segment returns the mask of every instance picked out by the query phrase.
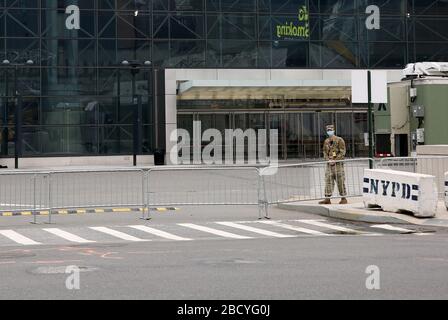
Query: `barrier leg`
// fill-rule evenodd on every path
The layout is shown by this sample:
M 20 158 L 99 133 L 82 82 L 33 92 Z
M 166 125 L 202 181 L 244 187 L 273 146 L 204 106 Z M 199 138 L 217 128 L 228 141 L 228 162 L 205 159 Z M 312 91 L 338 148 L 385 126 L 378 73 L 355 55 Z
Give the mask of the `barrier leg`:
M 265 208 L 264 206 L 265 210 L 265 219 L 269 220 L 271 219 L 269 215 L 269 205 L 266 201 L 265 203 Z
M 48 178 L 48 203 L 49 205 L 48 224 L 52 224 L 52 197 L 51 190 L 52 192 L 51 183 L 51 175 L 48 175 L 47 180 Z
M 146 205 L 143 209 L 143 213 L 141 218 L 139 219 L 143 220 L 148 221 L 152 220 L 151 213 L 151 208 L 150 208 L 147 206 Z
M 37 213 L 36 196 L 36 175 L 34 175 L 33 180 L 33 220 L 32 224 L 37 224 Z
M 264 203 L 265 219 L 270 219 L 269 214 L 269 204 L 267 196 L 266 187 L 266 185 L 265 180 L 263 175 L 262 181 L 263 189 L 264 199 Z
M 148 207 L 144 206 L 142 208 L 142 214 L 140 219 L 143 220 L 145 220 L 147 208 Z
M 263 218 L 263 210 L 264 204 L 262 199 L 261 198 L 261 191 L 262 179 L 260 175 L 260 171 L 258 169 L 258 186 L 257 190 L 258 202 L 258 211 L 259 215 L 258 220 L 262 220 Z
M 142 198 L 143 204 L 141 220 L 146 220 L 146 213 L 147 213 L 149 209 L 148 206 L 148 202 L 146 196 L 146 189 L 148 178 L 149 173 L 148 173 L 143 170 L 141 171 L 142 177 Z
M 149 177 L 150 171 L 146 172 L 143 171 L 143 177 L 142 181 L 143 181 L 142 187 L 143 197 L 144 206 L 142 215 L 141 220 L 151 221 L 151 209 L 149 205 Z

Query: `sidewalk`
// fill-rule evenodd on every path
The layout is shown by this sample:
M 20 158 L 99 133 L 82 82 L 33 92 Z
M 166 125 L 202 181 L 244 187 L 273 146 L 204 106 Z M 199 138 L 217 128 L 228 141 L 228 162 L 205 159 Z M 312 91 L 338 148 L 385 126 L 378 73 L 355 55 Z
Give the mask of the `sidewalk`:
M 332 205 L 318 205 L 319 201 L 297 202 L 277 205 L 282 209 L 320 215 L 337 219 L 379 224 L 411 224 L 425 226 L 429 226 L 448 227 L 448 212 L 443 201 L 439 201 L 438 211 L 436 217 L 431 219 L 425 218 L 417 218 L 411 215 L 397 213 L 385 212 L 380 209 L 365 209 L 362 198 L 351 198 L 349 201 L 349 205 L 340 205 L 336 204 Z M 338 203 L 339 199 L 336 199 L 332 202 Z

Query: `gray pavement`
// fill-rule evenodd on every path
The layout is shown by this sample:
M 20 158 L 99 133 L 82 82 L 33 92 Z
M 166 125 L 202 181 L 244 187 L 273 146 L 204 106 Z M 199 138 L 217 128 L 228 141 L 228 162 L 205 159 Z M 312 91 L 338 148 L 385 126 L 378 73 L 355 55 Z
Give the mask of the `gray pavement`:
M 0 298 L 5 299 L 267 299 L 401 299 L 448 299 L 448 252 L 446 248 L 448 240 L 446 229 L 400 225 L 400 230 L 389 230 L 383 226 L 326 219 L 312 214 L 293 212 L 272 208 L 272 222 L 257 221 L 257 208 L 251 206 L 205 207 L 182 207 L 180 211 L 155 214 L 151 221 L 139 221 L 139 213 L 115 213 L 74 216 L 56 216 L 53 225 L 29 225 L 30 217 L 0 217 L 0 231 L 10 230 L 42 244 L 36 245 L 22 245 L 0 234 L 0 271 L 3 276 L 0 280 Z M 366 290 L 366 268 L 371 265 L 379 266 L 381 273 L 381 290 Z M 81 267 L 80 290 L 68 290 L 65 284 L 68 276 L 64 269 L 72 264 Z M 56 228 L 94 243 L 77 244 L 43 230 Z M 143 242 L 124 239 L 92 229 L 98 227 L 120 232 L 128 236 L 148 241 Z M 156 234 L 130 228 L 130 226 L 142 226 L 166 233 Z M 218 230 L 218 234 L 191 228 L 191 224 L 207 229 Z M 190 239 L 186 241 L 166 238 L 167 234 Z M 241 238 L 230 238 L 230 233 Z

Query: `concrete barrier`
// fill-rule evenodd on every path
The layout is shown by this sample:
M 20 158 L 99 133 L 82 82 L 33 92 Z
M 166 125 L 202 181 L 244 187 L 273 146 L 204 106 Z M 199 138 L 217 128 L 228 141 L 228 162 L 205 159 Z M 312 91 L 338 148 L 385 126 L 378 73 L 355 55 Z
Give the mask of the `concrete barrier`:
M 444 182 L 445 188 L 445 204 L 448 211 L 448 172 L 446 172 L 445 175 L 445 184 Z
M 436 183 L 436 179 L 434 176 L 397 171 L 389 170 L 370 170 L 366 169 L 364 175 L 364 183 L 363 187 L 364 203 L 366 207 L 375 206 L 380 206 L 384 211 L 393 212 L 407 211 L 412 213 L 417 217 L 435 217 L 437 211 L 438 199 L 438 192 Z

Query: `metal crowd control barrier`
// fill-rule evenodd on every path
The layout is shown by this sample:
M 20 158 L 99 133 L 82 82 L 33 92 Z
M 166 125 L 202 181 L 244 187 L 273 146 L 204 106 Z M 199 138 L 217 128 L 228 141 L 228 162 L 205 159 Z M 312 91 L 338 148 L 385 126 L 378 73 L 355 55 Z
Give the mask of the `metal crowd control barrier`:
M 145 210 L 144 191 L 145 170 L 141 169 L 115 169 L 113 170 L 87 170 L 40 172 L 18 172 L 8 171 L 0 173 L 0 212 L 12 215 L 19 212 L 34 216 L 32 222 L 37 223 L 37 215 L 43 215 L 48 216 L 48 223 L 52 223 L 52 215 L 55 210 L 62 209 L 82 209 L 106 207 L 138 207 Z
M 51 205 L 52 209 L 94 208 L 107 207 L 135 207 L 144 208 L 144 183 L 145 173 L 143 169 L 114 169 L 113 171 L 109 170 L 88 170 L 50 172 L 51 198 Z
M 27 215 L 34 215 L 33 222 L 36 223 L 36 211 L 43 211 L 50 214 L 51 205 L 50 204 L 50 180 L 49 173 L 43 172 L 29 172 L 5 171 L 0 173 L 0 212 L 4 214 L 13 215 L 18 212 L 23 212 Z
M 265 168 L 260 170 L 260 176 L 262 180 L 264 198 L 264 202 L 269 205 L 302 201 L 318 200 L 325 199 L 329 190 L 333 194 L 332 198 L 340 197 L 338 190 L 337 181 L 344 181 L 346 198 L 362 196 L 363 192 L 363 183 L 364 169 L 369 169 L 369 163 L 373 159 L 355 159 L 353 160 L 336 161 L 333 167 L 327 162 L 317 162 L 287 165 L 281 165 L 277 168 Z M 331 181 L 327 187 L 326 180 Z
M 448 170 L 448 156 L 420 156 L 416 157 L 408 157 L 386 158 L 381 160 L 378 164 L 378 168 L 383 169 L 388 169 L 408 172 L 415 173 L 432 175 L 436 177 L 437 184 L 439 196 L 442 199 L 444 196 L 445 181 L 444 175 Z
M 257 167 L 239 167 L 235 166 L 219 167 L 214 166 L 206 167 L 187 167 L 179 166 L 177 167 L 159 167 L 151 169 L 147 172 L 146 185 L 146 201 L 148 208 L 160 206 L 190 206 L 213 205 L 260 205 L 259 201 L 260 197 L 259 170 Z M 150 218 L 150 209 L 149 208 L 147 218 L 144 211 L 144 219 Z M 259 207 L 260 215 L 263 208 Z
M 345 181 L 346 197 L 362 196 L 364 169 L 369 168 L 369 163 L 373 159 L 357 159 L 336 162 L 333 167 L 327 162 L 317 162 L 259 168 L 254 166 L 195 166 L 155 167 L 146 171 L 142 169 L 86 170 L 40 172 L 0 172 L 0 212 L 30 211 L 36 223 L 36 212 L 48 214 L 48 222 L 52 223 L 52 214 L 54 210 L 84 209 L 104 207 L 138 207 L 143 209 L 142 219 L 148 219 L 151 215 L 151 207 L 177 206 L 230 205 L 257 205 L 259 210 L 259 218 L 269 218 L 268 210 L 270 205 L 292 202 L 324 199 L 326 195 L 326 178 L 334 180 L 336 186 L 338 180 Z M 335 196 L 339 196 L 335 186 Z

